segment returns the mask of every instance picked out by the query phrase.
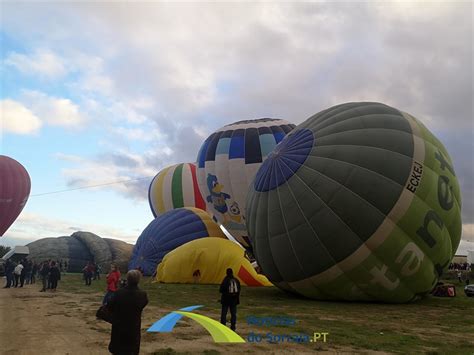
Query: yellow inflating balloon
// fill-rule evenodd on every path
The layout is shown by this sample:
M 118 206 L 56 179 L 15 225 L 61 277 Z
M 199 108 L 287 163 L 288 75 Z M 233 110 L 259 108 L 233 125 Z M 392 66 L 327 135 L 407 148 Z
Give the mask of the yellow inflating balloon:
M 258 274 L 252 266 L 248 259 L 244 256 L 245 252 L 243 248 L 231 241 L 225 239 L 209 237 L 211 238 L 196 239 L 181 246 L 168 253 L 157 267 L 156 280 L 165 283 L 189 283 L 212 284 L 220 284 L 226 275 L 226 268 L 232 268 L 235 277 L 239 279 L 242 285 L 251 286 L 273 286 L 264 275 Z

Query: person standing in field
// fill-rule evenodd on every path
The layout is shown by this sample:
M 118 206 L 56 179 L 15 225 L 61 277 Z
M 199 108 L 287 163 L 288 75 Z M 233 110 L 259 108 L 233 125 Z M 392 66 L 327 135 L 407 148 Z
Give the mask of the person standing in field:
M 57 287 L 58 282 L 60 279 L 60 275 L 61 277 L 60 271 L 55 261 L 52 261 L 49 273 L 49 277 L 51 284 L 51 291 L 55 292 Z
M 8 259 L 5 264 L 5 268 L 6 284 L 4 287 L 5 288 L 9 288 L 13 286 L 14 284 L 14 275 L 13 277 L 14 267 L 15 269 L 13 262 L 9 259 Z
M 39 291 L 41 292 L 45 292 L 47 288 L 49 272 L 50 270 L 49 263 L 48 261 L 44 261 L 42 265 L 39 273 L 41 277 L 42 281 L 42 284 L 43 288 Z
M 111 338 L 108 350 L 113 354 L 139 354 L 141 335 L 141 319 L 142 311 L 148 303 L 147 295 L 145 291 L 139 289 L 138 285 L 142 274 L 137 270 L 130 270 L 127 274 L 127 286 L 118 290 L 110 300 L 107 305 L 112 314 L 112 325 Z
M 27 285 L 29 283 L 28 280 L 30 276 L 31 272 L 31 270 L 30 261 L 25 258 L 22 261 L 23 268 L 20 277 L 20 287 L 23 287 L 25 283 L 25 281 Z
M 230 267 L 226 271 L 226 276 L 223 280 L 220 286 L 221 300 L 221 324 L 226 325 L 227 312 L 230 308 L 231 318 L 231 329 L 235 331 L 236 327 L 237 313 L 237 306 L 240 302 L 240 290 L 241 288 L 239 280 L 233 276 L 233 271 Z
M 95 274 L 94 279 L 100 280 L 100 278 L 101 266 L 98 264 L 96 264 L 95 269 Z
M 35 262 L 34 261 L 32 268 L 32 270 L 30 282 L 31 284 L 35 284 L 36 279 L 36 275 L 38 271 L 38 264 Z
M 49 274 L 48 273 L 47 284 L 47 289 L 51 289 L 51 279 Z M 53 262 L 50 258 L 48 261 L 49 271 L 51 270 L 52 262 Z
M 24 267 L 21 262 L 15 267 L 14 272 L 15 280 L 14 287 L 17 288 L 18 286 L 21 275 L 21 274 L 23 271 Z
M 26 285 L 30 284 L 31 278 L 32 268 L 32 264 L 31 260 L 29 260 L 25 259 L 25 277 L 24 282 Z
M 114 263 L 113 265 L 112 263 L 111 268 L 109 273 L 106 277 L 107 286 L 106 293 L 103 299 L 103 305 L 107 304 L 118 290 L 121 276 L 120 272 Z
M 89 285 L 90 287 L 91 283 L 93 274 L 93 266 L 92 262 L 88 262 L 88 264 L 84 267 L 83 272 L 84 273 L 85 285 Z

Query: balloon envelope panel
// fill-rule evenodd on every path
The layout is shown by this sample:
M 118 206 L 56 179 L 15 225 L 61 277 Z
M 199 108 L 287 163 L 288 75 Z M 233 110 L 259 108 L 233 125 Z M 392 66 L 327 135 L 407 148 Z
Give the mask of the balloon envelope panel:
M 284 289 L 317 299 L 360 300 L 394 302 L 405 302 L 417 299 L 431 291 L 445 267 L 449 264 L 459 244 L 461 232 L 460 191 L 451 160 L 444 146 L 415 118 L 394 108 L 378 103 L 346 103 L 320 112 L 298 126 L 280 143 L 259 169 L 247 199 L 247 221 L 255 256 L 266 274 L 273 283 Z
M 220 284 L 226 275 L 226 269 L 230 268 L 234 271 L 234 276 L 238 278 L 242 285 L 251 286 L 270 286 L 272 285 L 264 275 L 257 274 L 248 259 L 244 256 L 245 252 L 243 248 L 231 241 L 218 238 L 205 238 L 189 242 L 177 248 L 166 255 L 161 263 L 157 266 L 156 280 L 165 283 L 188 283 L 211 284 Z
M 146 275 L 152 275 L 155 271 L 157 265 L 167 253 L 181 245 L 196 239 L 208 237 L 214 237 L 225 238 L 224 234 L 218 226 L 205 211 L 189 207 L 171 210 L 156 218 L 147 226 L 138 239 L 133 251 L 129 265 L 129 269 L 134 269 L 141 267 Z
M 245 218 L 245 203 L 248 189 L 259 167 L 273 149 L 294 126 L 286 121 L 278 119 L 263 118 L 263 119 L 240 121 L 223 127 L 209 136 L 203 144 L 198 154 L 197 160 L 199 189 L 207 204 L 207 208 L 241 245 L 247 248 L 251 248 L 247 233 Z
M 191 163 L 182 163 L 167 167 L 162 170 L 155 176 L 150 185 L 148 194 L 150 207 L 154 216 L 156 217 L 170 210 L 183 207 L 194 207 L 205 210 L 206 206 L 198 187 L 195 164 Z
M 25 168 L 20 163 L 9 157 L 0 155 L 0 236 L 3 236 L 4 234 L 17 218 L 26 204 L 30 191 L 31 184 L 29 175 Z

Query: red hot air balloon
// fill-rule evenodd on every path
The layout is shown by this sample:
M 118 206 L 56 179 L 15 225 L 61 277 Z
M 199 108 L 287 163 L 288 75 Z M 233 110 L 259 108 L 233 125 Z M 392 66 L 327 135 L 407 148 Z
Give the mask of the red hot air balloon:
M 30 178 L 26 170 L 20 163 L 13 159 L 3 155 L 0 155 L 0 236 L 3 236 L 4 234 L 20 214 L 27 201 L 31 188 Z

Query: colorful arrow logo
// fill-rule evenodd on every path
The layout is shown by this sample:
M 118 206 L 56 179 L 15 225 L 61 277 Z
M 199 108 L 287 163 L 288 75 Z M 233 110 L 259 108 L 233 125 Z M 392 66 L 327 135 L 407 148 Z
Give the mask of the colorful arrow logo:
M 153 324 L 146 332 L 171 332 L 178 321 L 184 316 L 194 320 L 204 327 L 210 334 L 215 342 L 220 343 L 245 343 L 245 340 L 236 333 L 222 324 L 208 317 L 198 314 L 190 312 L 204 306 L 202 305 L 197 305 L 193 306 L 185 307 L 166 315 Z

